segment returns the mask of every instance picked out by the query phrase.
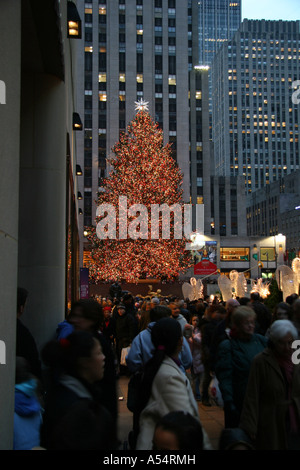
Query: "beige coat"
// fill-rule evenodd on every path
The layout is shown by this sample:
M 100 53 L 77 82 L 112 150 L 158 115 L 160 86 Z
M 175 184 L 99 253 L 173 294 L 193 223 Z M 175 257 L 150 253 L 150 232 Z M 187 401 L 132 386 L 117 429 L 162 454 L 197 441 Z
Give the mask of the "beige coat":
M 198 410 L 198 406 L 188 379 L 173 360 L 167 356 L 162 363 L 154 379 L 152 386 L 151 395 L 149 400 L 140 417 L 140 431 L 137 442 L 137 450 L 152 450 L 152 441 L 155 427 L 160 418 L 172 411 L 186 411 L 200 421 Z M 204 449 L 211 450 L 212 448 L 205 430 L 203 428 L 204 440 Z
M 271 350 L 268 348 L 255 357 L 251 366 L 247 389 L 241 416 L 240 427 L 250 435 L 256 436 L 256 448 L 262 450 L 287 450 L 287 444 L 286 419 L 289 403 L 286 398 L 286 384 L 280 368 Z M 292 391 L 292 399 L 299 420 L 300 418 L 300 365 L 295 365 L 293 378 Z

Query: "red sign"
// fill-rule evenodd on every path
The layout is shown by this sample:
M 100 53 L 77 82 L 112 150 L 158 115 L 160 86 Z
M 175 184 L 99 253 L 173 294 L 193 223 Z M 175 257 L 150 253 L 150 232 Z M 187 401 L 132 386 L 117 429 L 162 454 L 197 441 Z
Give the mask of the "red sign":
M 214 264 L 208 260 L 202 260 L 201 262 L 197 263 L 194 267 L 194 275 L 209 275 L 217 272 L 217 265 Z

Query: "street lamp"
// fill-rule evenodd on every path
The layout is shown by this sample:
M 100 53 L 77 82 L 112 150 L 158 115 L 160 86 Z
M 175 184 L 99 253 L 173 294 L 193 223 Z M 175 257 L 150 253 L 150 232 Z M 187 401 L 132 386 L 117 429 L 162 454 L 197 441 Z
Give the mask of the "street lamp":
M 83 174 L 82 171 L 81 166 L 78 164 L 76 164 L 76 174 L 77 176 L 81 176 Z
M 286 240 L 286 236 L 282 234 L 277 234 L 279 235 L 275 235 L 275 250 L 277 255 L 276 260 L 277 258 L 277 265 L 280 266 L 284 264 L 284 255 Z
M 73 112 L 73 130 L 77 131 L 81 131 L 83 128 L 82 122 L 80 117 L 79 113 L 75 112 Z

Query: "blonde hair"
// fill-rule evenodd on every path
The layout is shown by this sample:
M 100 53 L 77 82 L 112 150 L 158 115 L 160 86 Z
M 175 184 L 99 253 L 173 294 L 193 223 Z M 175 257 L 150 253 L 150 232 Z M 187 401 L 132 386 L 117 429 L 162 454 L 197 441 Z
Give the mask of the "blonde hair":
M 251 317 L 255 319 L 256 318 L 256 314 L 254 310 L 251 307 L 247 306 L 238 306 L 234 311 L 232 314 L 232 322 L 233 322 L 235 326 L 239 327 L 243 321 L 243 320 L 248 318 Z

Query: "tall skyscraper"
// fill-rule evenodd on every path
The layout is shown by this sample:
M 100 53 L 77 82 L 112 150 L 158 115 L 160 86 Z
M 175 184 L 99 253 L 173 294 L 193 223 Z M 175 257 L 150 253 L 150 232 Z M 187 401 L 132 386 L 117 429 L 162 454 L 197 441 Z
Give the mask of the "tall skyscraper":
M 232 176 L 243 175 L 246 192 L 251 192 L 281 178 L 299 168 L 299 155 L 300 151 L 299 134 L 300 106 L 293 103 L 293 83 L 299 79 L 300 73 L 300 21 L 286 21 L 244 20 L 241 27 L 232 40 L 224 44 L 218 53 L 214 62 L 212 73 L 213 89 L 213 134 L 216 175 Z
M 242 0 L 198 0 L 198 33 L 199 65 L 211 67 L 214 58 L 217 52 L 224 42 L 231 39 L 239 28 L 242 20 Z M 210 123 L 210 138 L 212 138 L 212 78 L 210 71 L 209 76 L 209 101 Z
M 199 65 L 211 65 L 214 57 L 216 53 L 224 42 L 232 38 L 240 26 L 242 16 L 241 12 L 242 8 L 242 0 L 198 0 L 198 11 L 199 19 L 198 24 L 199 44 Z

